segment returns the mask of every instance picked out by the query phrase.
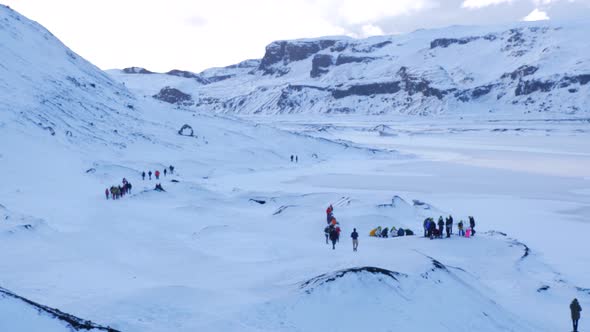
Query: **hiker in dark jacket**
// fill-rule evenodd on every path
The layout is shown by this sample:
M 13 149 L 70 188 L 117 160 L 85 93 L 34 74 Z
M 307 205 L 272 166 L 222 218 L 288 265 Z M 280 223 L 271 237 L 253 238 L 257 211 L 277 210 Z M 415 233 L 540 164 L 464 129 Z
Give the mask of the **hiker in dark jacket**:
M 431 218 L 429 219 L 428 230 L 428 237 L 432 240 L 434 236 L 434 232 L 436 228 L 436 225 L 433 219 Z
M 144 170 L 142 173 L 142 180 L 146 180 L 145 179 L 146 174 Z
M 329 236 L 333 246 L 333 249 L 335 249 L 335 245 L 338 240 L 339 236 L 338 232 L 337 232 L 336 228 L 331 226 L 330 228 L 330 232 Z
M 151 180 L 152 173 L 151 170 L 148 172 L 149 180 Z
M 449 238 L 452 231 L 452 217 L 448 217 L 450 218 L 446 218 L 445 227 L 446 233 L 446 237 Z
M 398 238 L 400 236 L 404 236 L 405 234 L 405 233 L 404 229 L 400 227 L 397 232 L 397 233 Z
M 475 225 L 475 221 L 473 216 L 469 216 L 469 222 L 471 230 L 471 234 L 470 235 L 472 236 L 476 234 L 474 233 L 476 233 L 474 229 Z
M 388 228 L 386 227 L 384 227 L 381 233 L 381 236 L 380 237 L 384 238 L 388 238 Z
M 444 226 L 445 224 L 442 216 L 440 216 L 438 220 L 438 225 L 439 237 L 442 238 Z
M 424 237 L 427 237 L 428 236 L 428 232 L 429 220 L 430 219 L 426 218 L 423 223 L 424 233 Z
M 167 168 L 164 168 L 164 172 L 163 170 L 164 174 L 165 177 L 167 174 Z
M 580 313 L 582 309 L 577 299 L 575 297 L 574 299 L 570 305 L 571 315 L 573 326 L 573 332 L 578 332 L 578 322 L 580 318 Z
M 356 228 L 354 228 L 352 233 L 351 234 L 352 241 L 353 245 L 353 251 L 357 251 L 358 247 L 358 234 L 356 230 Z
M 173 174 L 175 168 L 173 167 L 175 166 L 170 165 L 169 168 L 171 174 Z
M 326 226 L 324 230 L 325 237 L 326 243 L 327 244 L 329 244 L 330 228 L 330 226 Z

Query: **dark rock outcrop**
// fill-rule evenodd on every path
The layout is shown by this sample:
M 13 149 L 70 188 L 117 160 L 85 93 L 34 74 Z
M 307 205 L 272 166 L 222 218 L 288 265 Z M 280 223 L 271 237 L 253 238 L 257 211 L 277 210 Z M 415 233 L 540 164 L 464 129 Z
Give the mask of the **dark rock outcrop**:
M 260 63 L 258 69 L 263 71 L 264 74 L 283 74 L 287 72 L 279 70 L 270 68 L 274 65 L 281 63 L 286 65 L 292 62 L 306 59 L 322 50 L 332 46 L 337 42 L 334 40 L 318 40 L 316 41 L 280 41 L 274 42 L 267 46 L 265 54 Z
M 375 57 L 352 56 L 343 55 L 339 55 L 337 58 L 336 62 L 336 66 L 337 66 L 350 63 L 368 63 L 376 59 Z
M 175 88 L 169 87 L 163 87 L 159 93 L 153 96 L 153 98 L 169 103 L 173 104 L 192 105 L 192 96 L 181 91 Z
M 195 80 L 200 83 L 204 85 L 209 84 L 209 80 L 205 79 L 198 74 L 197 74 L 187 71 L 178 70 L 174 69 L 166 73 L 168 75 L 181 77 L 194 79 Z
M 57 309 L 42 305 L 15 294 L 5 289 L 0 287 L 0 297 L 8 297 L 22 302 L 34 308 L 39 315 L 44 315 L 62 322 L 72 331 L 86 331 L 90 330 L 112 332 L 121 332 L 115 329 L 98 325 L 89 320 L 85 320 L 63 312 Z
M 355 85 L 351 86 L 346 89 L 336 89 L 332 91 L 332 95 L 335 99 L 339 99 L 354 95 L 359 96 L 367 96 L 381 94 L 393 94 L 401 91 L 400 82 L 398 81 L 392 81 L 394 82 L 374 83 Z
M 124 68 L 122 71 L 127 74 L 153 74 L 155 73 L 144 68 L 138 67 L 127 67 L 129 68 Z
M 512 72 L 503 74 L 500 78 L 506 78 L 510 77 L 513 80 L 520 79 L 520 78 L 534 74 L 539 68 L 535 66 L 523 65 L 518 68 Z
M 549 81 L 534 80 L 524 81 L 520 80 L 518 84 L 515 91 L 515 96 L 528 95 L 537 91 L 544 92 L 549 92 L 555 86 L 555 82 Z
M 189 125 L 188 124 L 184 124 L 178 132 L 179 135 L 184 136 L 188 136 L 190 137 L 194 136 L 194 132 L 193 128 Z
M 326 54 L 316 54 L 312 60 L 312 69 L 310 73 L 310 77 L 315 78 L 321 76 L 329 71 L 329 67 L 333 65 L 334 61 L 333 56 Z
M 367 267 L 351 268 L 347 269 L 338 271 L 332 273 L 328 273 L 317 276 L 302 283 L 300 287 L 305 290 L 306 293 L 310 294 L 314 288 L 321 286 L 325 284 L 333 282 L 349 274 L 355 274 L 366 273 L 377 277 L 391 279 L 398 282 L 400 277 L 407 277 L 407 275 L 397 272 L 377 267 L 365 266 Z

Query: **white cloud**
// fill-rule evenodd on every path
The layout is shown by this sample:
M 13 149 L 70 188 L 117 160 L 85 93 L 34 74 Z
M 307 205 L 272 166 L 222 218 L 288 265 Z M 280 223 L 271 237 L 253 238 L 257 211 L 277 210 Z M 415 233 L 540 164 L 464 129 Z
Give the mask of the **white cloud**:
M 523 21 L 535 21 L 548 20 L 550 19 L 547 13 L 536 8 L 534 10 L 525 17 L 524 16 Z
M 486 7 L 496 5 L 507 3 L 510 3 L 514 0 L 464 0 L 461 6 L 464 8 L 473 9 L 477 9 Z
M 382 35 L 384 34 L 383 30 L 379 27 L 375 25 L 371 24 L 366 24 L 361 27 L 362 35 L 359 37 L 368 37 L 373 36 Z

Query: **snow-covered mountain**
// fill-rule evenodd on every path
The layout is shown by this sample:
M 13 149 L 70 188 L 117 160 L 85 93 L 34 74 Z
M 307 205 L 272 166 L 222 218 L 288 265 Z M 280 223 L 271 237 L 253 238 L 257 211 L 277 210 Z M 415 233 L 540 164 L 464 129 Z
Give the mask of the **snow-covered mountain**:
M 0 5 L 0 60 L 0 128 L 8 124 L 18 124 L 20 130 L 39 129 L 30 131 L 42 136 L 49 135 L 60 141 L 100 141 L 105 144 L 118 144 L 122 142 L 121 135 L 115 134 L 128 132 L 129 124 L 138 120 L 134 106 L 134 97 L 121 83 L 116 82 L 102 71 L 82 58 L 64 45 L 48 31 L 36 22 L 30 21 L 6 6 Z
M 234 66 L 206 70 L 202 73 L 170 77 L 171 73 L 146 75 L 141 72 L 126 70 L 111 70 L 110 74 L 147 96 L 154 96 L 168 102 L 179 102 L 201 110 L 242 114 L 319 113 L 395 114 L 399 113 L 425 115 L 446 112 L 453 114 L 511 113 L 519 115 L 534 113 L 586 116 L 590 100 L 590 57 L 587 50 L 590 46 L 586 34 L 590 27 L 588 21 L 559 24 L 548 22 L 522 23 L 500 27 L 466 27 L 458 26 L 435 30 L 420 30 L 406 35 L 375 37 L 360 40 L 342 37 L 272 42 L 266 49 L 266 53 L 260 61 L 250 60 Z M 157 92 L 166 87 L 172 88 L 179 98 L 164 98 Z

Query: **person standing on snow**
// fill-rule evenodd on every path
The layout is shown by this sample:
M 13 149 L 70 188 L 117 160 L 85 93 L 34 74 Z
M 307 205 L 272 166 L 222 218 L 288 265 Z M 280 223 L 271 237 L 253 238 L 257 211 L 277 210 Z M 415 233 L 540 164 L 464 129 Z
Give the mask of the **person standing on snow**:
M 149 180 L 151 180 L 152 172 L 150 171 L 152 170 L 148 171 Z
M 356 230 L 356 228 L 354 228 L 352 233 L 351 234 L 352 241 L 353 247 L 353 251 L 357 251 L 358 247 L 358 234 Z
M 170 174 L 173 174 L 174 168 L 175 167 L 171 165 L 169 166 Z
M 573 332 L 578 332 L 578 322 L 580 318 L 580 313 L 582 309 L 577 299 L 575 297 L 574 299 L 570 305 L 571 315 L 573 326 Z
M 294 155 L 291 155 L 290 157 L 290 161 L 293 162 L 294 158 Z
M 146 174 L 144 170 L 142 173 L 142 180 L 146 180 L 145 179 Z
M 298 157 L 296 154 L 295 158 L 295 162 L 298 163 Z
M 424 237 L 427 237 L 428 233 L 429 219 L 430 218 L 426 218 L 423 223 L 424 233 Z
M 451 234 L 452 226 L 452 217 L 448 217 L 450 218 L 446 218 L 445 227 L 446 233 L 446 237 L 449 238 Z
M 475 233 L 476 233 L 474 229 L 475 225 L 475 221 L 473 216 L 469 216 L 469 220 L 471 232 L 471 236 L 475 235 Z
M 459 220 L 461 221 L 458 224 L 458 230 L 459 236 L 465 236 L 465 234 L 463 220 Z
M 160 173 L 158 169 L 157 171 L 156 169 L 155 174 L 156 179 L 159 179 Z
M 109 188 L 105 189 L 105 193 L 107 201 L 109 198 L 109 189 L 107 189 Z
M 163 170 L 164 174 L 165 177 L 167 174 L 167 168 L 164 168 L 164 172 Z
M 440 216 L 438 220 L 438 226 L 439 234 L 440 238 L 442 238 L 444 226 L 445 224 L 442 216 Z
M 330 228 L 330 232 L 329 236 L 332 243 L 333 249 L 333 250 L 335 249 L 335 245 L 338 240 L 338 233 L 336 229 L 336 227 L 331 226 Z
M 324 230 L 325 237 L 326 241 L 326 244 L 329 244 L 330 228 L 330 226 L 326 226 Z

